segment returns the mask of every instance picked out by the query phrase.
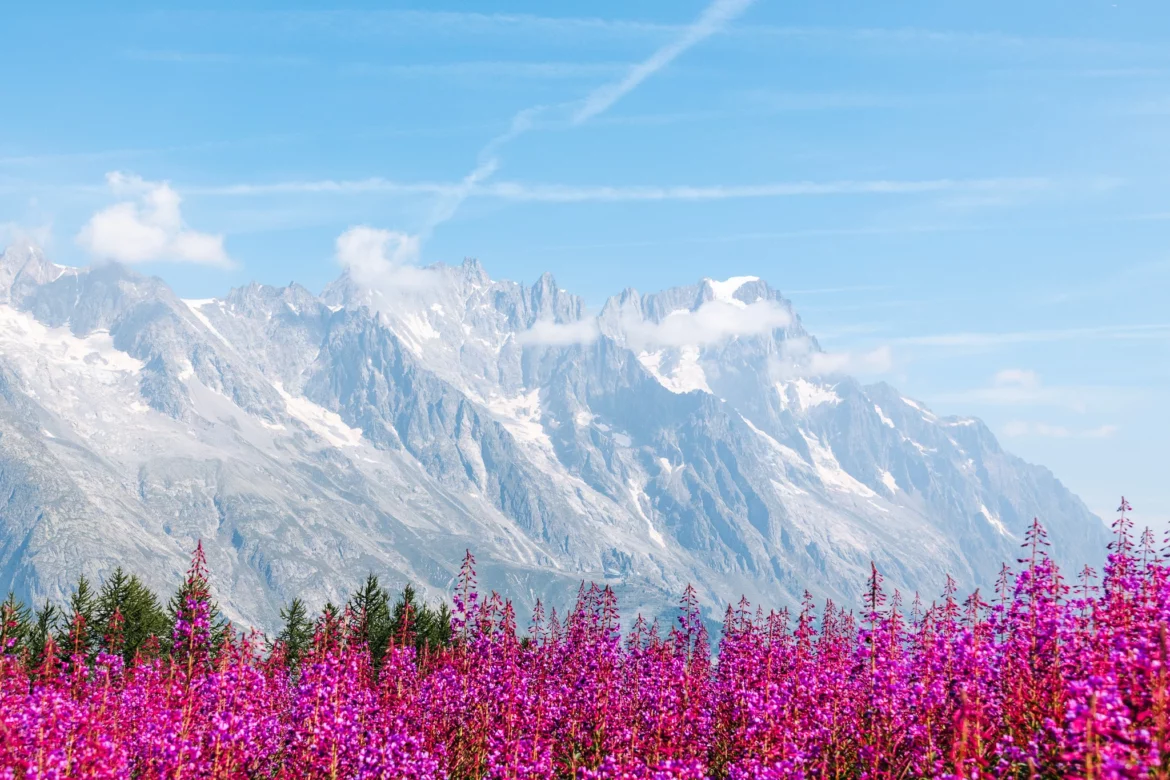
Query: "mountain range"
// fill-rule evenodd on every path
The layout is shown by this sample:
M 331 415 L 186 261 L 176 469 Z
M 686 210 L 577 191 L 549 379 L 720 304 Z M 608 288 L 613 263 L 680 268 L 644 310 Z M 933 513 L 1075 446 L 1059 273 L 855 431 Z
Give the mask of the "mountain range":
M 789 301 L 762 279 L 740 277 L 645 294 L 628 289 L 610 299 L 596 316 L 546 274 L 531 286 L 491 279 L 477 261 L 417 269 L 372 283 L 347 271 L 319 295 L 295 284 L 280 288 L 253 283 L 211 300 L 181 300 L 164 282 L 113 263 L 78 269 L 55 265 L 35 246 L 12 245 L 0 257 L 0 587 L 32 600 L 63 599 L 81 574 L 98 581 L 119 564 L 165 593 L 177 586 L 197 540 L 203 540 L 221 607 L 240 624 L 273 628 L 281 605 L 299 595 L 313 606 L 340 601 L 371 570 L 395 587 L 411 581 L 432 598 L 449 592 L 466 549 L 477 555 L 480 580 L 528 608 L 536 598 L 564 606 L 583 580 L 615 585 L 625 613 L 665 614 L 690 582 L 713 617 L 742 595 L 766 607 L 798 604 L 805 589 L 853 608 L 873 560 L 893 588 L 935 599 L 949 573 L 963 590 L 990 586 L 1002 562 L 1013 562 L 1034 515 L 1045 522 L 1056 558 L 1071 565 L 1100 560 L 1107 542 L 1105 525 L 1047 470 L 1006 453 L 986 425 L 972 417 L 943 417 L 885 383 L 861 384 L 806 331 Z

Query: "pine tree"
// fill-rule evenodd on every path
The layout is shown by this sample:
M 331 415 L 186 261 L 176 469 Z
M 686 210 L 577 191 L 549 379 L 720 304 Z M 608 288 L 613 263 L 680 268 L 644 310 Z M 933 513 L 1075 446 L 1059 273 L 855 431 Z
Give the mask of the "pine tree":
M 371 572 L 362 586 L 351 598 L 347 606 L 352 614 L 351 635 L 357 638 L 367 646 L 374 667 L 379 668 L 388 646 L 392 631 L 389 594 L 379 583 L 378 577 Z
M 446 602 L 441 602 L 434 623 L 434 627 L 432 635 L 433 639 L 433 646 L 441 648 L 450 648 L 453 638 L 452 627 L 453 614 Z
M 51 640 L 58 621 L 58 611 L 47 599 L 44 606 L 36 612 L 27 633 L 25 644 L 28 654 L 27 664 L 29 669 L 35 669 L 40 667 L 44 660 L 46 647 Z
M 25 642 L 31 627 L 30 610 L 21 601 L 17 600 L 14 593 L 10 591 L 5 601 L 0 606 L 0 653 L 15 655 L 21 654 L 25 649 Z
M 414 639 L 425 630 L 428 615 L 423 613 L 426 609 L 425 605 L 420 609 L 414 588 L 408 583 L 404 588 L 392 611 L 390 635 L 396 644 L 405 645 L 414 643 Z
M 420 605 L 416 631 L 415 642 L 420 653 L 425 649 L 432 651 L 451 646 L 451 610 L 445 602 L 441 602 L 437 610 L 424 603 Z
M 168 619 L 157 596 L 136 576 L 127 576 L 119 566 L 103 585 L 97 598 L 94 613 L 95 626 L 90 634 L 100 636 L 100 647 L 107 652 L 120 653 L 128 664 L 135 655 L 152 636 L 161 641 L 168 633 Z M 116 636 L 110 632 L 114 627 L 116 614 L 121 623 Z M 118 646 L 111 646 L 111 640 Z
M 68 610 L 60 612 L 57 643 L 62 652 L 67 656 L 77 653 L 89 659 L 97 644 L 96 639 L 95 624 L 97 608 L 97 600 L 87 578 L 81 576 L 74 592 L 70 597 Z
M 313 636 L 313 624 L 308 618 L 306 609 L 302 600 L 295 597 L 288 607 L 282 609 L 280 614 L 284 622 L 284 626 L 276 641 L 283 645 L 287 659 L 292 666 L 296 666 L 303 655 L 310 649 Z
M 136 576 L 131 576 L 128 582 L 124 606 L 121 609 L 121 615 L 124 620 L 124 657 L 130 659 L 153 638 L 157 644 L 169 635 L 169 620 L 158 597 Z

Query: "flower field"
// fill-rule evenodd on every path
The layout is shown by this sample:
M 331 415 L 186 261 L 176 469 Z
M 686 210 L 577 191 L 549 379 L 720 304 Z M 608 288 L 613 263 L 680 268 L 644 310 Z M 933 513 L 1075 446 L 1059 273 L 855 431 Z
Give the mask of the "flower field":
M 117 607 L 104 616 L 79 594 L 54 635 L 25 614 L 5 605 L 0 664 L 0 778 L 591 778 L 652 780 L 782 778 L 1170 777 L 1170 678 L 1170 572 L 1148 530 L 1138 538 L 1123 510 L 1105 570 L 1066 578 L 1046 555 L 1043 528 L 1034 523 L 1015 567 L 1002 570 L 993 593 L 957 594 L 951 582 L 928 601 L 887 592 L 876 569 L 854 605 L 804 603 L 798 611 L 765 612 L 744 602 L 728 607 L 720 636 L 708 638 L 694 593 L 687 590 L 676 625 L 619 624 L 618 604 L 610 589 L 584 587 L 575 606 L 560 615 L 539 605 L 525 626 L 499 594 L 477 594 L 472 559 L 465 562 L 449 617 L 406 599 L 390 616 L 375 598 L 326 609 L 315 621 L 288 611 L 289 624 L 278 639 L 238 633 L 217 618 L 200 549 L 171 612 L 165 637 L 147 632 Z

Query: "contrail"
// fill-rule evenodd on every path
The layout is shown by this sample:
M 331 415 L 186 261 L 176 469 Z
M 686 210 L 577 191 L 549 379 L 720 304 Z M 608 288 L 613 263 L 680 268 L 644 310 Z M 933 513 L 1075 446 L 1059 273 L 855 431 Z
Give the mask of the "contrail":
M 571 116 L 571 124 L 579 125 L 605 112 L 649 77 L 668 65 L 687 50 L 719 31 L 731 21 L 743 13 L 755 0 L 714 0 L 694 23 L 688 26 L 677 39 L 657 50 L 646 60 L 632 67 L 621 80 L 599 87 L 586 96 Z M 546 106 L 534 106 L 516 113 L 508 130 L 490 141 L 479 153 L 477 167 L 465 177 L 457 188 L 438 203 L 421 232 L 422 237 L 427 237 L 439 226 L 454 216 L 460 206 L 478 186 L 491 177 L 500 165 L 498 153 L 501 148 L 531 130 L 535 117 L 549 108 Z
M 689 26 L 679 38 L 655 52 L 651 57 L 635 66 L 620 81 L 600 87 L 587 96 L 578 110 L 573 114 L 572 124 L 580 124 L 605 112 L 623 97 L 690 48 L 720 30 L 729 22 L 741 15 L 755 0 L 715 0 L 703 13 L 696 22 Z

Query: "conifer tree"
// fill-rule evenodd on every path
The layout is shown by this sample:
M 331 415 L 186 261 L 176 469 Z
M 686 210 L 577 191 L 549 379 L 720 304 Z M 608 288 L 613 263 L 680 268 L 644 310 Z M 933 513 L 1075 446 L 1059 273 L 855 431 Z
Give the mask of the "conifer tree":
M 57 610 L 47 599 L 42 608 L 36 612 L 26 635 L 25 646 L 28 653 L 28 668 L 35 669 L 40 667 L 44 659 L 46 646 L 52 638 L 57 622 L 58 614 Z
M 447 648 L 451 646 L 452 640 L 452 613 L 446 602 L 441 602 L 439 608 L 436 613 L 429 639 L 431 646 L 435 648 Z
M 25 641 L 31 627 L 30 611 L 21 601 L 17 600 L 14 593 L 10 591 L 5 601 L 0 606 L 0 653 L 18 655 L 25 650 Z
M 294 598 L 290 604 L 281 610 L 281 617 L 284 621 L 284 626 L 277 638 L 277 642 L 283 645 L 287 659 L 292 666 L 296 666 L 303 655 L 310 649 L 313 636 L 313 624 L 308 618 L 306 609 L 303 602 L 300 598 Z
M 419 606 L 414 588 L 408 583 L 404 588 L 392 611 L 391 620 L 391 636 L 396 644 L 411 644 L 417 634 L 424 630 L 429 618 L 425 605 Z
M 90 634 L 100 636 L 100 646 L 107 652 L 115 653 L 120 652 L 127 664 L 152 636 L 160 641 L 169 634 L 168 619 L 157 596 L 135 575 L 127 576 L 119 566 L 103 584 L 96 601 L 94 615 L 96 624 Z M 110 645 L 116 615 L 118 616 L 117 647 Z
M 347 604 L 351 614 L 351 635 L 361 640 L 368 647 L 374 668 L 379 667 L 387 649 L 392 630 L 389 594 L 380 584 L 376 575 L 370 573 L 365 582 L 353 595 Z
M 81 576 L 74 592 L 70 597 L 68 609 L 60 612 L 58 619 L 57 645 L 66 656 L 78 653 L 89 659 L 97 645 L 96 623 L 97 599 L 86 577 Z

